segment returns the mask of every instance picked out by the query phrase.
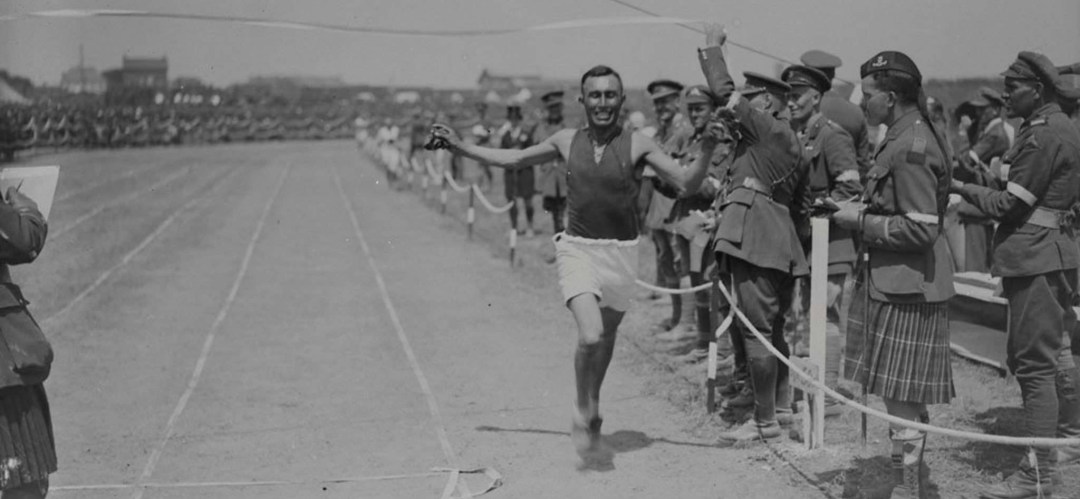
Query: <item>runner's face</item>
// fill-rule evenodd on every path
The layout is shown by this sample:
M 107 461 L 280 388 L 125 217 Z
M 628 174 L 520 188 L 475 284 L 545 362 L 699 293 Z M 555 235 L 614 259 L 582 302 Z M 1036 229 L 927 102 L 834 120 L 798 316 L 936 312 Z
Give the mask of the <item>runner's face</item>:
M 583 93 L 582 102 L 585 108 L 585 113 L 590 126 L 594 128 L 603 128 L 613 126 L 617 123 L 624 98 L 622 86 L 618 78 L 612 74 L 603 76 L 587 78 L 583 85 Z

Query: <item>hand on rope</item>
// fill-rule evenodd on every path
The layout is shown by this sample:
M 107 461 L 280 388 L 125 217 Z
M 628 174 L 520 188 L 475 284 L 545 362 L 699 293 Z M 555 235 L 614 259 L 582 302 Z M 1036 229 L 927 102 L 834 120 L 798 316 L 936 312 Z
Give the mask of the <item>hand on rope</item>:
M 920 431 L 950 437 L 995 444 L 1029 447 L 1038 447 L 1047 448 L 1080 446 L 1080 438 L 1009 437 L 949 429 L 916 422 L 900 418 L 863 405 L 842 395 L 821 383 L 780 352 L 760 333 L 739 308 L 732 306 L 731 310 L 764 347 L 781 362 L 788 366 L 792 372 L 834 399 L 859 411 L 879 418 L 893 424 Z M 717 287 L 730 303 L 736 303 L 727 288 L 722 283 Z
M 493 213 L 503 213 L 509 211 L 514 205 L 514 200 L 501 207 L 495 207 L 486 197 L 482 191 L 474 184 L 472 188 L 477 197 L 487 210 Z

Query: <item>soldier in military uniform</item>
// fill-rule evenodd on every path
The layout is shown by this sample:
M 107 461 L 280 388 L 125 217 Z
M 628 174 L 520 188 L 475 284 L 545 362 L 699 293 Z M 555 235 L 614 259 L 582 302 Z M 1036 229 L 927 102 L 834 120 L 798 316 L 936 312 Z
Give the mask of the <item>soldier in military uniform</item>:
M 730 175 L 730 186 L 722 207 L 715 237 L 715 251 L 730 273 L 736 303 L 757 330 L 786 356 L 789 350 L 783 334 L 784 313 L 789 306 L 794 277 L 808 274 L 808 267 L 796 230 L 792 211 L 804 198 L 798 189 L 805 171 L 801 159 L 802 147 L 786 118 L 785 93 L 791 89 L 787 84 L 755 74 L 758 80 L 773 80 L 765 88 L 783 88 L 781 92 L 768 92 L 770 103 L 765 111 L 759 111 L 735 91 L 722 48 L 726 36 L 720 26 L 711 24 L 706 29 L 706 48 L 699 50 L 699 60 L 710 89 L 725 103 L 723 114 L 730 118 L 738 138 L 734 146 Z M 754 402 L 754 416 L 744 424 L 720 435 L 721 442 L 730 444 L 756 442 L 778 438 L 782 432 L 777 416 L 777 407 L 791 407 L 788 367 L 781 364 L 743 323 L 737 322 L 733 333 L 741 336 L 744 343 Z
M 682 272 L 688 274 L 691 287 L 707 283 L 715 260 L 711 251 L 710 235 L 705 226 L 709 223 L 703 214 L 709 211 L 717 195 L 721 180 L 727 173 L 720 170 L 723 160 L 730 150 L 725 145 L 714 148 L 708 177 L 698 190 L 678 196 L 669 219 L 674 232 Z M 702 153 L 702 140 L 716 108 L 716 96 L 704 85 L 687 87 L 683 94 L 683 99 L 693 131 L 691 135 L 677 138 L 675 157 L 684 165 L 688 167 L 699 159 Z M 694 293 L 694 299 L 697 334 L 696 346 L 682 360 L 689 362 L 698 362 L 706 357 L 715 333 L 710 306 L 710 290 L 704 290 Z
M 564 231 L 564 220 L 567 190 L 566 180 L 567 172 L 565 164 L 560 159 L 552 162 L 539 165 L 537 181 L 539 191 L 542 197 L 542 208 L 552 216 L 554 233 L 558 233 Z M 565 127 L 563 116 L 563 101 L 564 91 L 556 90 L 542 94 L 541 101 L 544 105 L 545 113 L 544 119 L 533 128 L 532 143 L 539 143 Z
M 1001 176 L 1000 170 L 994 172 L 994 167 L 1011 146 L 1015 138 L 1015 128 L 1004 119 L 1003 112 L 1004 101 L 998 92 L 988 87 L 982 87 L 975 98 L 968 102 L 978 111 L 978 125 L 980 129 L 972 146 L 958 155 L 958 167 L 954 173 L 956 179 L 964 182 L 987 186 L 997 185 Z M 989 272 L 990 264 L 990 242 L 994 222 L 969 203 L 961 202 L 956 211 L 963 235 L 961 239 L 954 238 L 953 250 L 957 255 L 957 266 L 960 271 Z
M 802 143 L 804 159 L 808 164 L 807 191 L 809 203 L 822 198 L 829 198 L 836 201 L 850 201 L 858 197 L 862 191 L 855 148 L 851 136 L 840 126 L 823 115 L 820 108 L 823 97 L 831 88 L 831 79 L 819 70 L 806 66 L 795 65 L 784 70 L 780 78 L 793 88 L 787 100 L 791 116 L 791 123 Z M 838 386 L 840 361 L 842 357 L 841 303 L 845 283 L 852 271 L 857 257 L 852 233 L 832 223 L 829 232 L 827 301 L 826 357 L 825 376 L 827 385 L 834 389 Z M 796 317 L 799 323 L 805 325 L 810 302 L 809 279 L 801 279 L 801 301 L 794 306 L 804 312 Z M 809 220 L 802 228 L 804 248 L 809 249 Z M 806 326 L 797 328 L 802 333 L 797 340 L 806 343 Z M 830 412 L 834 414 L 841 406 L 830 398 Z
M 535 194 L 535 169 L 532 165 L 524 168 L 505 171 L 503 179 L 505 196 L 508 202 L 512 204 L 509 211 L 509 216 L 512 229 L 520 234 L 524 233 L 529 238 L 534 237 L 534 228 L 533 224 L 534 214 L 533 198 Z M 500 138 L 500 147 L 504 149 L 524 149 L 532 145 L 532 131 L 524 126 L 521 103 L 513 102 L 507 105 L 507 121 L 505 129 Z M 526 230 L 519 229 L 518 218 L 518 200 L 520 200 L 525 212 Z
M 863 384 L 868 392 L 883 397 L 888 414 L 911 421 L 924 421 L 927 404 L 948 403 L 956 395 L 952 380 L 947 300 L 956 293 L 952 285 L 953 263 L 941 225 L 947 205 L 952 165 L 944 138 L 931 124 L 925 105 L 921 74 L 914 62 L 903 53 L 885 50 L 861 65 L 863 99 L 862 106 L 870 126 L 887 125 L 887 133 L 877 147 L 862 202 L 844 203 L 833 219 L 839 227 L 855 231 L 867 254 L 857 282 L 848 322 L 845 377 Z M 926 434 L 897 425 L 890 425 L 893 469 L 898 483 L 891 494 L 893 498 L 922 497 L 922 458 Z
M 842 60 L 836 56 L 827 52 L 815 49 L 805 52 L 800 58 L 800 62 L 804 65 L 818 70 L 825 74 L 830 81 L 830 89 L 821 97 L 820 112 L 831 121 L 837 124 L 847 132 L 853 141 L 860 174 L 864 177 L 871 165 L 870 157 L 871 151 L 867 122 L 860 108 L 840 94 L 831 83 L 835 78 L 835 72 L 842 64 Z
M 1024 409 L 1023 435 L 1034 437 L 1056 437 L 1059 423 L 1075 423 L 1080 414 L 1077 368 L 1061 370 L 1059 363 L 1071 356 L 1061 356 L 1066 345 L 1064 332 L 1073 330 L 1076 318 L 1072 308 L 1076 298 L 1077 272 L 1080 259 L 1072 228 L 1080 199 L 1080 134 L 1061 111 L 1057 99 L 1073 93 L 1059 83 L 1057 70 L 1044 55 L 1022 51 L 1015 62 L 1004 72 L 1006 109 L 1010 116 L 1023 119 L 1015 144 L 1002 159 L 1010 167 L 1004 189 L 954 182 L 954 190 L 999 224 L 994 236 L 991 273 L 1002 278 L 1003 293 L 1010 305 L 1008 364 L 1020 385 Z M 982 498 L 1035 498 L 1040 493 L 1050 496 L 1054 463 L 1048 449 L 1035 449 L 1036 462 L 1022 461 L 1016 474 L 982 493 Z
M 657 191 L 651 181 L 643 184 L 642 195 L 643 205 L 648 207 L 645 212 L 644 224 L 654 244 L 656 255 L 657 286 L 677 289 L 680 285 L 680 275 L 675 248 L 674 236 L 667 226 L 676 198 Z M 680 94 L 685 87 L 681 84 L 671 80 L 661 79 L 647 84 L 647 90 L 653 103 L 657 121 L 657 130 L 653 140 L 667 153 L 671 154 L 676 148 L 676 142 L 691 133 L 690 127 L 679 113 L 680 107 Z M 671 295 L 672 311 L 671 317 L 663 320 L 658 326 L 665 331 L 674 330 L 671 339 L 677 339 L 680 331 L 674 329 L 682 322 L 682 297 L 678 295 Z M 643 175 L 651 180 L 657 175 L 648 168 Z

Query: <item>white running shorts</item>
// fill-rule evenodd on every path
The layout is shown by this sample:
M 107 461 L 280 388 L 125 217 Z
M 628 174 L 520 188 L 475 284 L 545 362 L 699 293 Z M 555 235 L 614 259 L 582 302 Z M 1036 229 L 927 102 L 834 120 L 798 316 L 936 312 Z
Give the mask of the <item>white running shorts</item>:
M 628 311 L 632 298 L 637 290 L 636 278 L 638 263 L 638 240 L 592 239 L 558 233 L 553 238 L 555 246 L 560 288 L 565 302 L 583 293 L 591 293 L 597 296 L 601 306 L 620 311 Z

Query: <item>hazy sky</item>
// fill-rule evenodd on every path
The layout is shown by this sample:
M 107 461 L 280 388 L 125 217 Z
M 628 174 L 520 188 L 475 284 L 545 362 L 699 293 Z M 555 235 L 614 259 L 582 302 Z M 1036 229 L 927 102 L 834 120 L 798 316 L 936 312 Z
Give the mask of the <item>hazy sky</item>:
M 0 20 L 0 68 L 29 77 L 37 83 L 58 83 L 61 72 L 78 64 L 78 46 L 84 46 L 86 64 L 102 70 L 120 66 L 121 56 L 169 56 L 169 77 L 194 76 L 222 86 L 262 74 L 304 74 L 339 76 L 352 83 L 473 87 L 481 70 L 574 79 L 593 64 L 609 64 L 622 73 L 628 85 L 639 87 L 660 76 L 691 82 L 701 81 L 694 49 L 703 44 L 703 36 L 678 26 L 617 26 L 464 38 L 385 36 L 290 30 L 201 21 L 118 18 Z M 702 0 L 625 0 L 661 15 L 724 23 L 732 40 L 794 61 L 805 49 L 820 48 L 837 54 L 845 61 L 838 76 L 856 80 L 859 64 L 880 50 L 893 49 L 909 53 L 928 77 L 992 76 L 1003 70 L 1021 49 L 1041 51 L 1058 64 L 1080 61 L 1080 0 L 764 0 L 742 1 Z M 643 16 L 610 0 L 268 0 L 81 1 L 1 0 L 0 15 L 55 9 L 131 9 L 410 29 L 484 29 L 513 28 L 585 18 Z M 771 72 L 776 62 L 733 46 L 728 52 L 733 70 Z

